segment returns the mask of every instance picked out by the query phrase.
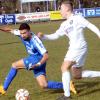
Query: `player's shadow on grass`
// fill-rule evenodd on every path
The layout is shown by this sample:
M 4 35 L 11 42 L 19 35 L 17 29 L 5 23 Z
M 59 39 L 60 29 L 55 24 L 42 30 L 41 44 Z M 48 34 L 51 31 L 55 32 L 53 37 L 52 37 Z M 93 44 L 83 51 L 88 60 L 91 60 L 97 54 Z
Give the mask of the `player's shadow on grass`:
M 77 90 L 78 88 L 78 95 L 81 96 L 87 95 L 95 92 L 100 92 L 100 88 L 98 88 L 98 86 L 100 83 L 100 81 L 96 82 L 98 81 L 94 82 L 96 81 L 91 81 L 87 82 L 82 82 L 77 85 L 76 86 Z
M 64 89 L 52 89 L 51 91 L 51 88 L 48 92 L 52 94 L 60 93 L 64 93 L 63 90 Z
M 55 93 L 53 94 L 59 93 L 63 93 L 63 89 L 46 89 L 43 91 L 40 92 L 43 93 L 48 93 L 52 94 Z
M 21 42 L 15 41 L 17 42 L 12 42 L 4 43 L 0 43 L 0 46 L 7 45 L 20 43 Z

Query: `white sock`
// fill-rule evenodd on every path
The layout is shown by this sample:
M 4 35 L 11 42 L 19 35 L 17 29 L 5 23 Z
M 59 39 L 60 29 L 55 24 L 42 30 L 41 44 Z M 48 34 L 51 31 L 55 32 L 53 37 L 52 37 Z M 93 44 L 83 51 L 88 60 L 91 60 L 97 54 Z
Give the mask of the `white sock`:
M 62 81 L 63 85 L 64 95 L 68 97 L 70 96 L 70 82 L 71 78 L 70 73 L 71 72 L 67 71 L 63 73 L 62 74 Z
M 82 71 L 82 77 L 100 77 L 100 71 L 97 71 L 85 70 L 86 71 Z

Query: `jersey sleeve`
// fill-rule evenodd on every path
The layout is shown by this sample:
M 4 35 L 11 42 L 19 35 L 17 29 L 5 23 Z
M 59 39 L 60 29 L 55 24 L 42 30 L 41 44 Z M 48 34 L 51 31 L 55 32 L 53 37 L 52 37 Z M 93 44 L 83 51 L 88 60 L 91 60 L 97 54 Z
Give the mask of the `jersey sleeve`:
M 100 31 L 96 26 L 91 23 L 89 23 L 87 27 L 88 28 L 93 32 L 99 37 L 100 37 Z
M 81 24 L 81 27 L 85 28 L 86 27 L 87 27 L 90 22 L 83 17 L 84 16 L 79 15 L 77 19 L 78 19 L 79 24 Z
M 36 47 L 36 48 L 41 55 L 42 55 L 47 52 L 47 51 L 42 42 L 37 36 L 34 36 L 34 43 Z
M 20 31 L 17 29 L 15 29 L 10 32 L 15 35 L 20 36 Z
M 54 33 L 53 34 L 45 35 L 44 35 L 43 39 L 48 40 L 55 40 L 64 35 L 65 33 L 63 26 L 63 24 L 61 24 L 60 28 Z
M 86 27 L 92 31 L 99 37 L 100 37 L 100 30 L 94 25 L 84 18 L 85 17 L 80 16 L 79 18 L 80 24 L 81 22 L 82 27 Z

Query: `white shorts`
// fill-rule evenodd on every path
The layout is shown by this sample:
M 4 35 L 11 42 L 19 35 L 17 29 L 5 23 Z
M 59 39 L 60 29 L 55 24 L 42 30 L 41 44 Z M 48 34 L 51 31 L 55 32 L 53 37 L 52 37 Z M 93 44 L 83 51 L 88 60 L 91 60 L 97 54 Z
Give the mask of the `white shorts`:
M 82 48 L 84 49 L 72 50 L 68 50 L 68 51 L 64 59 L 64 61 L 68 60 L 69 61 L 75 61 L 77 63 L 72 66 L 75 67 L 82 67 L 84 65 L 87 53 L 87 48 Z

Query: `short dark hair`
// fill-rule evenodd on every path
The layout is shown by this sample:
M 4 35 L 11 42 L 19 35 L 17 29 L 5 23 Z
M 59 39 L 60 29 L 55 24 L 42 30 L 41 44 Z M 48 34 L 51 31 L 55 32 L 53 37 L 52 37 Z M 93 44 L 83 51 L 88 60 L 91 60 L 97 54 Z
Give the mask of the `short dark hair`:
M 61 6 L 63 4 L 69 4 L 70 5 L 72 10 L 73 10 L 73 2 L 70 0 L 61 0 L 59 4 Z
M 19 30 L 21 30 L 25 29 L 30 30 L 30 26 L 26 23 L 22 23 L 19 28 Z

